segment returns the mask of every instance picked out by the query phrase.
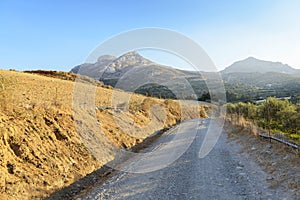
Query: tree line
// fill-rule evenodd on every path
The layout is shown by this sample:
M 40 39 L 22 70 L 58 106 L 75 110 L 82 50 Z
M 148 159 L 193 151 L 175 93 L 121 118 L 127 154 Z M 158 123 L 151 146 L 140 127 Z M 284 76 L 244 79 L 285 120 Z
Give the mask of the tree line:
M 227 103 L 227 113 L 232 117 L 234 116 L 238 118 L 243 117 L 248 120 L 254 123 L 260 127 L 267 129 L 271 131 L 280 131 L 287 134 L 292 138 L 300 140 L 300 103 L 295 104 L 287 100 L 279 100 L 274 97 L 270 97 L 266 99 L 266 101 L 258 104 L 250 103 L 252 102 L 244 103 L 240 102 L 235 104 L 231 103 Z

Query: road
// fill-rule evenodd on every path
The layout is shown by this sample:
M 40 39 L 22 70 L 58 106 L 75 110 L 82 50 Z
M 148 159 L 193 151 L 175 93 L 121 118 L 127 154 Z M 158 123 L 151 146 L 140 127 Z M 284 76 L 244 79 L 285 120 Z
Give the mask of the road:
M 117 175 L 108 180 L 101 186 L 90 191 L 90 193 L 76 199 L 179 199 L 226 199 L 230 200 L 249 199 L 289 199 L 283 194 L 275 190 L 270 189 L 266 180 L 268 175 L 263 172 L 261 168 L 244 153 L 240 153 L 241 148 L 237 143 L 228 140 L 226 133 L 222 134 L 214 148 L 207 156 L 201 159 L 199 157 L 199 150 L 207 130 L 210 119 L 203 119 L 201 120 L 194 120 L 183 123 L 181 132 L 175 129 L 170 131 L 152 144 L 145 152 L 150 152 L 168 146 L 168 141 L 175 144 L 170 146 L 157 156 L 150 161 L 155 165 L 150 165 L 142 161 L 144 159 L 137 156 L 131 159 L 124 167 L 125 171 L 129 169 L 133 169 L 140 170 L 136 166 L 140 166 L 147 171 L 151 171 L 151 167 L 157 166 L 169 157 L 179 157 L 176 161 L 161 169 L 146 173 L 132 173 L 119 171 Z M 187 135 L 178 140 L 182 146 L 189 144 L 189 140 L 181 140 L 184 138 L 195 137 L 191 144 L 188 148 L 182 147 L 176 142 L 174 143 L 174 134 Z M 196 135 L 188 133 L 197 127 Z M 184 154 L 179 153 L 172 154 L 172 152 L 179 152 L 184 149 Z

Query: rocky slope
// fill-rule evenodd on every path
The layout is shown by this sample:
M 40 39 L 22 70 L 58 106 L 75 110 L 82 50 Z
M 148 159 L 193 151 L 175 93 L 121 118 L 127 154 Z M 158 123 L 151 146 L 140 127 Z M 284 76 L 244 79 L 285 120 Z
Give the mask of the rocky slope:
M 92 64 L 82 64 L 72 69 L 71 72 L 88 76 L 101 81 L 108 85 L 127 91 L 134 92 L 145 95 L 157 97 L 179 99 L 185 98 L 186 99 L 197 99 L 197 96 L 201 96 L 207 89 L 201 73 L 197 72 L 186 71 L 175 69 L 171 67 L 158 64 L 143 57 L 136 52 L 129 52 L 117 58 L 113 56 L 100 56 L 97 62 Z M 191 87 L 192 81 L 200 81 L 201 88 L 197 87 Z M 104 57 L 106 61 L 102 61 Z
M 136 66 L 143 66 L 154 65 L 155 63 L 143 57 L 136 52 L 129 52 L 125 54 L 117 58 L 117 57 L 110 55 L 104 55 L 99 57 L 96 63 L 86 63 L 77 66 L 72 69 L 71 68 L 71 72 L 80 74 L 88 76 L 96 79 L 113 78 L 119 78 L 125 73 L 132 68 Z

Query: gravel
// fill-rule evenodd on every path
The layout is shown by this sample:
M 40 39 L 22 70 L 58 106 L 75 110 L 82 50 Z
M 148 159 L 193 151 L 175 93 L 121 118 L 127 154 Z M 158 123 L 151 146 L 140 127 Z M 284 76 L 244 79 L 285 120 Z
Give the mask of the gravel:
M 227 138 L 227 134 L 224 131 L 214 148 L 207 156 L 202 159 L 198 157 L 200 147 L 207 130 L 210 119 L 202 119 L 199 121 L 194 120 L 181 124 L 187 128 L 186 136 L 191 137 L 188 131 L 188 127 L 198 126 L 199 128 L 192 143 L 182 156 L 174 162 L 166 167 L 152 172 L 144 173 L 137 173 L 119 172 L 113 177 L 109 179 L 103 184 L 89 191 L 89 193 L 76 199 L 198 199 L 226 199 L 230 200 L 249 199 L 292 199 L 289 194 L 278 190 L 269 188 L 269 184 L 267 180 L 272 177 L 265 173 L 247 153 L 241 153 L 241 145 Z M 157 140 L 148 148 L 143 151 L 147 152 L 162 147 L 177 134 L 175 130 L 163 136 Z M 126 166 L 135 165 L 138 159 L 132 158 Z M 177 143 L 172 151 L 176 152 L 179 147 Z M 170 154 L 170 148 L 166 153 Z

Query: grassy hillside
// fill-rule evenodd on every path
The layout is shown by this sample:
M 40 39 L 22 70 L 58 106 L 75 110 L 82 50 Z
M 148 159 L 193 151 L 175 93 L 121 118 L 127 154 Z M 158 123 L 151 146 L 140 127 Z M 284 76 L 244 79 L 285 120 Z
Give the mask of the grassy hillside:
M 96 159 L 85 146 L 76 129 L 74 122 L 81 117 L 74 119 L 72 106 L 73 100 L 74 80 L 73 75 L 56 72 L 34 74 L 0 70 L 0 199 L 39 199 L 47 196 L 53 192 L 68 185 L 99 168 L 115 157 L 108 148 L 98 146 L 98 152 L 107 156 Z M 180 107 L 177 101 L 151 98 L 140 95 L 126 93 L 120 90 L 116 91 L 109 87 L 103 85 L 98 82 L 96 90 L 95 103 L 96 109 L 92 112 L 83 108 L 76 111 L 92 117 L 95 115 L 97 119 L 97 125 L 103 132 L 107 141 L 116 148 L 124 148 L 128 149 L 141 142 L 148 136 L 159 129 L 169 127 L 181 120 L 199 117 L 206 117 L 205 111 L 206 107 L 184 105 Z M 122 110 L 122 108 L 114 108 L 110 106 L 112 94 L 116 94 L 126 96 L 130 95 L 129 110 Z M 153 104 L 165 107 L 166 121 L 152 123 L 154 118 L 150 111 Z M 133 134 L 135 129 L 144 129 L 144 135 Z M 87 90 L 92 86 L 82 83 Z M 126 123 L 130 119 L 134 126 Z M 120 128 L 120 123 L 126 126 Z M 119 106 L 123 103 L 120 98 Z M 88 77 L 85 82 L 89 82 Z

